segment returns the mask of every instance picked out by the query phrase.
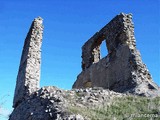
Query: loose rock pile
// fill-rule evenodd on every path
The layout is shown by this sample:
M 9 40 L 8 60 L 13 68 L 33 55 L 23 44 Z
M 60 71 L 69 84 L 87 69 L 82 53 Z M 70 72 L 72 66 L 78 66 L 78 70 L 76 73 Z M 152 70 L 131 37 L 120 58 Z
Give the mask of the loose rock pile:
M 126 96 L 125 94 L 117 93 L 113 91 L 107 90 L 102 89 L 104 88 L 94 88 L 80 89 L 66 90 L 62 90 L 52 86 L 53 87 L 49 86 L 47 87 L 43 87 L 25 100 L 16 108 L 14 110 L 10 117 L 10 120 L 59 120 L 83 120 L 88 118 L 85 118 L 80 115 L 76 115 L 70 112 L 68 109 L 73 106 L 84 108 L 94 108 L 98 106 L 102 106 L 103 104 L 107 102 L 108 104 L 109 105 L 114 97 L 121 97 Z

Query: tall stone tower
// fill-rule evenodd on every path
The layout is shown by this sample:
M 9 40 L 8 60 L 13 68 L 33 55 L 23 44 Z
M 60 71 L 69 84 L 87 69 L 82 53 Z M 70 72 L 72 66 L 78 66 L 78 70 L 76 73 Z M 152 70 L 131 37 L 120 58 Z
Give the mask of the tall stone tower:
M 39 89 L 40 73 L 41 55 L 41 47 L 42 41 L 43 27 L 42 22 L 43 22 L 42 18 L 38 17 L 37 19 L 36 17 L 32 23 L 32 24 L 25 40 L 25 41 L 22 54 L 19 68 L 16 85 L 14 97 L 13 106 L 14 108 L 20 103 L 33 93 Z

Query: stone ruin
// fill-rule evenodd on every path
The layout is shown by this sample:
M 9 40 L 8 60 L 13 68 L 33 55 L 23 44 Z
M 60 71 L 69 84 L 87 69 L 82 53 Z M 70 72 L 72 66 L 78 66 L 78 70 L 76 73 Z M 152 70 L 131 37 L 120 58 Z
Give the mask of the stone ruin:
M 85 88 L 89 87 L 94 88 L 94 87 L 108 89 L 118 92 L 127 92 L 138 95 L 149 96 L 155 96 L 159 95 L 160 91 L 158 86 L 154 83 L 148 70 L 145 64 L 143 64 L 139 51 L 136 48 L 136 44 L 134 34 L 134 27 L 132 21 L 132 14 L 122 14 L 118 15 L 105 26 L 85 43 L 82 48 L 82 72 L 78 76 L 72 88 Z M 34 19 L 31 26 L 25 41 L 24 45 L 18 73 L 16 86 L 15 91 L 13 104 L 14 110 L 10 116 L 9 120 L 54 120 L 84 120 L 82 116 L 72 115 L 67 111 L 67 105 L 72 103 L 74 107 L 78 101 L 76 99 L 74 105 L 72 101 L 67 100 L 68 97 L 73 99 L 76 94 L 77 89 L 68 91 L 61 90 L 55 87 L 51 86 L 39 88 L 40 78 L 41 52 L 42 37 L 43 31 L 42 18 L 39 17 Z M 99 100 L 96 103 L 102 102 L 111 96 L 110 91 L 108 94 L 108 90 L 102 90 L 102 94 L 100 94 L 92 100 Z M 105 40 L 108 51 L 108 55 L 102 59 L 100 56 L 100 44 Z M 96 92 L 94 89 L 88 94 L 90 99 L 93 97 L 92 92 Z M 113 95 L 119 95 L 119 93 L 112 92 Z M 97 94 L 100 92 L 97 89 Z M 86 101 L 89 100 L 87 96 Z M 83 98 L 85 98 L 86 94 Z
M 16 86 L 13 105 L 15 107 L 23 101 L 33 93 L 39 90 L 40 74 L 41 56 L 41 51 L 42 37 L 43 31 L 42 18 L 38 17 L 39 18 L 34 19 L 25 41 L 21 58 L 20 65 L 18 73 Z
M 99 87 L 112 90 L 119 92 L 134 92 L 137 94 L 143 94 L 147 92 L 147 94 L 152 94 L 146 91 L 154 90 L 158 90 L 158 86 L 154 83 L 150 74 L 146 66 L 142 61 L 140 54 L 136 47 L 136 42 L 134 34 L 134 26 L 132 20 L 132 14 L 128 14 L 120 13 L 122 14 L 118 15 L 114 18 L 105 26 L 98 32 L 93 35 L 82 47 L 82 71 L 78 76 L 76 81 L 73 86 L 73 88 Z M 105 41 L 108 52 L 107 56 L 103 58 L 101 58 L 100 51 L 100 46 L 103 41 Z

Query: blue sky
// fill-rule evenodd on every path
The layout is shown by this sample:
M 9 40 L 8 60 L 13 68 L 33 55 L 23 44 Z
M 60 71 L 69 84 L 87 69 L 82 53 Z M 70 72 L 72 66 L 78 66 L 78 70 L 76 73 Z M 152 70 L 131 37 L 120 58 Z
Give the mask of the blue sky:
M 159 45 L 160 35 L 159 30 L 160 22 L 160 4 L 159 0 L 116 0 L 25 0 L 1 0 L 0 3 L 0 81 L 0 98 L 5 95 L 9 94 L 10 96 L 6 97 L 7 102 L 3 106 L 6 110 L 11 110 L 13 96 L 16 82 L 16 78 L 18 70 L 24 40 L 31 24 L 32 20 L 36 17 L 41 16 L 44 20 L 44 29 L 42 49 L 42 55 L 41 86 L 46 86 L 51 85 L 66 89 L 70 89 L 75 80 L 77 75 L 81 72 L 81 47 L 85 41 L 87 41 L 93 34 L 99 30 L 106 24 L 114 17 L 121 12 L 133 14 L 133 20 L 135 27 L 135 35 L 137 42 L 137 48 L 140 50 L 143 62 L 146 64 L 155 82 L 160 86 L 160 78 L 159 74 L 160 70 L 160 50 Z M 104 48 L 102 53 L 105 53 Z

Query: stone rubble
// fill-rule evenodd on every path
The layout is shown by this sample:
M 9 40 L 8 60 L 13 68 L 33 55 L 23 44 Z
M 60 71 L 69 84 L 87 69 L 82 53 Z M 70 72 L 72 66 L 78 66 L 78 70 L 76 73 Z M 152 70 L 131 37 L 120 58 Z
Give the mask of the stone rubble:
M 125 94 L 117 93 L 113 91 L 102 89 L 104 88 L 91 88 L 81 89 L 65 90 L 59 89 L 53 86 L 46 86 L 48 87 L 43 87 L 39 90 L 33 94 L 16 107 L 12 113 L 9 120 L 88 120 L 88 118 L 86 118 L 78 114 L 76 115 L 69 111 L 69 107 L 71 106 L 75 106 L 85 108 L 87 107 L 92 108 L 100 106 L 107 102 L 108 104 L 109 105 L 114 97 L 122 97 L 127 95 Z

